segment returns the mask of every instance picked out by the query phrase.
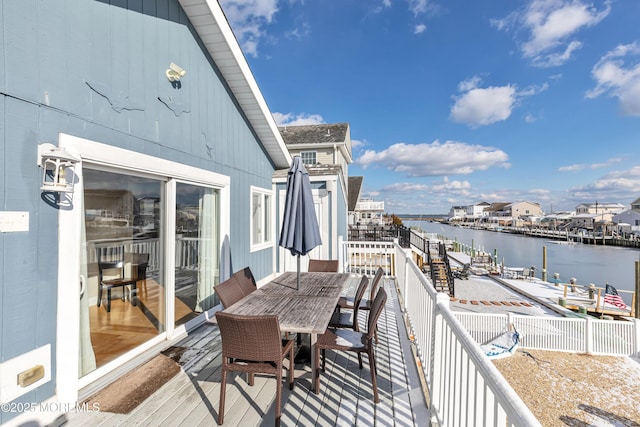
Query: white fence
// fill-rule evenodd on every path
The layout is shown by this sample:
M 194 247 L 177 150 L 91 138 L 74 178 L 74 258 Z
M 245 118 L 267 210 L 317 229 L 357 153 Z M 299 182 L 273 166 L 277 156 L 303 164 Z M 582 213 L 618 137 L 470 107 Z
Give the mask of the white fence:
M 343 267 L 345 271 L 361 274 L 374 275 L 378 267 L 382 267 L 385 271 L 385 275 L 394 275 L 395 261 L 394 261 L 396 253 L 393 242 L 350 241 L 346 242 L 339 236 L 339 264 Z
M 455 312 L 456 316 L 478 344 L 486 343 L 504 331 L 511 323 L 521 334 L 520 348 L 616 356 L 627 356 L 640 355 L 640 320 L 625 322 L 609 320 L 600 320 L 589 318 L 560 318 L 540 316 L 526 316 L 510 314 L 467 313 Z
M 449 307 L 449 298 L 444 294 L 437 294 L 430 283 L 412 260 L 410 251 L 405 252 L 400 245 L 384 243 L 385 255 L 389 254 L 389 245 L 393 249 L 391 271 L 395 272 L 401 298 L 402 307 L 405 312 L 427 384 L 432 422 L 441 426 L 541 426 L 538 421 L 486 356 Z M 355 271 L 352 267 L 359 268 L 360 262 L 350 262 L 360 254 L 371 252 L 370 242 L 346 242 L 340 256 L 346 271 Z M 366 268 L 373 270 L 374 264 L 365 263 Z M 375 258 L 368 255 L 364 259 L 371 260 Z

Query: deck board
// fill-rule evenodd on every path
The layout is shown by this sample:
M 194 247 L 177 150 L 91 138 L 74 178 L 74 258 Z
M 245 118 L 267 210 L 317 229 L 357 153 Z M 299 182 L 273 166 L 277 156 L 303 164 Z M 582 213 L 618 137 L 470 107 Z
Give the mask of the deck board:
M 320 394 L 311 392 L 311 371 L 309 366 L 296 365 L 294 391 L 289 391 L 285 378 L 283 382 L 282 425 L 350 426 L 354 425 L 415 426 L 428 424 L 429 414 L 424 399 L 398 305 L 394 282 L 384 278 L 384 285 L 390 297 L 379 321 L 379 342 L 376 346 L 377 377 L 380 403 L 374 405 L 368 359 L 364 354 L 363 369 L 359 370 L 357 356 L 351 353 L 327 351 L 326 372 L 320 373 Z M 95 427 L 126 426 L 180 426 L 215 425 L 218 415 L 221 368 L 221 344 L 217 326 L 212 322 L 206 322 L 174 346 L 186 348 L 187 360 L 183 365 L 183 371 L 171 379 L 152 396 L 127 415 L 103 413 L 67 413 L 65 426 L 71 427 L 91 425 Z M 230 373 L 228 377 L 224 426 L 272 426 L 275 413 L 275 381 L 273 377 L 256 375 L 254 387 L 248 386 L 245 375 Z M 361 327 L 365 330 L 367 312 L 361 314 Z

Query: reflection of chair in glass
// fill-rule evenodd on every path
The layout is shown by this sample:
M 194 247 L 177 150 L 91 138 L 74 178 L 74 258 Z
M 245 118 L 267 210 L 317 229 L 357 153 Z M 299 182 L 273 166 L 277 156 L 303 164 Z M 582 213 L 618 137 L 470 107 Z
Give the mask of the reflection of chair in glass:
M 319 361 L 321 351 L 323 356 L 322 361 L 322 370 L 324 373 L 326 357 L 325 353 L 327 349 L 337 351 L 347 351 L 356 352 L 358 356 L 360 370 L 363 368 L 362 353 L 367 353 L 369 360 L 369 366 L 375 403 L 379 402 L 376 377 L 376 369 L 373 340 L 377 322 L 385 306 L 387 295 L 385 290 L 382 287 L 377 293 L 371 308 L 367 324 L 367 333 L 362 333 L 344 329 L 329 329 L 323 334 L 318 336 L 316 347 L 316 365 L 311 369 L 316 369 L 315 388 L 317 394 L 320 388 Z
M 308 272 L 338 272 L 339 268 L 339 260 L 323 260 L 309 259 Z
M 99 289 L 97 305 L 99 307 L 102 302 L 103 289 L 107 289 L 107 298 L 105 304 L 106 311 L 110 313 L 111 305 L 111 289 L 115 287 L 122 287 L 122 301 L 126 299 L 125 287 L 132 286 L 130 300 L 132 305 L 136 305 L 136 278 L 127 277 L 125 274 L 124 246 L 115 248 L 108 248 L 108 254 L 103 254 L 104 248 L 97 248 L 96 251 L 99 273 Z
M 148 267 L 149 261 L 149 253 L 132 253 L 132 267 L 136 268 L 136 276 L 137 281 L 142 282 L 137 284 L 137 288 L 146 296 L 147 289 L 146 286 L 146 272 Z
M 218 418 L 218 424 L 222 424 L 224 420 L 224 410 L 227 376 L 228 371 L 236 371 L 248 373 L 248 382 L 249 386 L 254 386 L 254 374 L 260 373 L 276 375 L 276 405 L 275 416 L 276 425 L 280 425 L 282 392 L 282 374 L 284 358 L 289 357 L 288 381 L 290 390 L 294 385 L 293 367 L 294 349 L 293 342 L 289 340 L 282 342 L 277 316 L 273 315 L 249 316 L 230 314 L 219 310 L 215 315 L 219 326 L 222 343 L 222 374 L 220 392 L 220 400 Z

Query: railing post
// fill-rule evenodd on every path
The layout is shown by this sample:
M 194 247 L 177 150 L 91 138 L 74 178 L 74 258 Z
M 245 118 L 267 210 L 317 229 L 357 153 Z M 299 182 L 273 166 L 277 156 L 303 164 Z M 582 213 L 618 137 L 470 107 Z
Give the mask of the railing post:
M 593 350 L 593 326 L 591 318 L 586 318 L 585 321 L 586 321 L 585 330 L 585 343 L 586 347 L 585 350 L 587 354 L 592 354 Z
M 640 357 L 640 319 L 635 318 L 637 319 L 633 319 L 634 325 L 634 338 L 635 336 L 634 343 L 634 349 L 635 357 Z
M 403 294 L 404 292 L 403 299 L 406 301 L 408 297 L 409 277 L 409 268 L 411 260 L 410 258 L 411 256 L 411 252 L 409 251 L 404 251 L 405 255 L 405 257 L 404 262 L 405 260 L 404 269 L 404 287 Z
M 442 373 L 445 362 L 445 357 L 450 356 L 446 349 L 442 348 L 446 329 L 445 321 L 442 315 L 442 307 L 449 307 L 449 296 L 443 293 L 437 293 L 436 296 L 435 306 L 433 311 L 432 328 L 432 338 L 429 350 L 431 354 L 430 375 L 432 386 L 430 392 L 431 401 L 429 407 L 431 408 L 432 420 L 432 425 L 440 425 L 440 421 L 442 417 L 443 399 L 442 392 L 444 379 Z
M 339 268 L 339 272 L 345 272 L 344 264 L 345 256 L 345 245 L 344 240 L 342 235 L 338 235 L 338 254 Z

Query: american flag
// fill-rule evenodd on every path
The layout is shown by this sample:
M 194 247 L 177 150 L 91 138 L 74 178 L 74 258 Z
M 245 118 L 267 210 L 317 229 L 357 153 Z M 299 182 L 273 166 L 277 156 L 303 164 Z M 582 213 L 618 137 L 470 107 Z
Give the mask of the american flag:
M 623 300 L 619 295 L 615 287 L 608 284 L 606 284 L 604 300 L 605 303 L 608 303 L 616 306 L 616 307 L 625 309 L 627 307 Z

